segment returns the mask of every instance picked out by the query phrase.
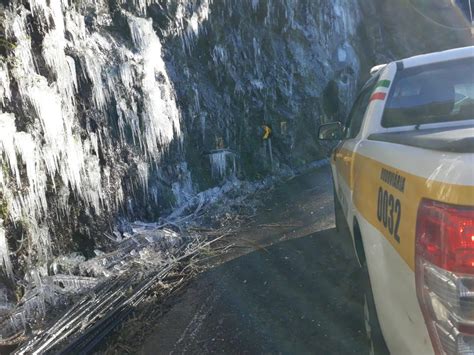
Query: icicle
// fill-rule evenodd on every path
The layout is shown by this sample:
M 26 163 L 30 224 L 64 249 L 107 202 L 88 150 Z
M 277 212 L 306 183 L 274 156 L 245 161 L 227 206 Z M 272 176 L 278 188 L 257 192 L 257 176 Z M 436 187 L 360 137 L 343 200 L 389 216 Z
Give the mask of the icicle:
M 198 6 L 196 6 L 196 2 L 191 2 L 188 0 L 179 0 L 174 14 L 174 26 L 168 31 L 172 33 L 180 36 L 182 40 L 182 44 L 184 52 L 190 52 L 191 47 L 195 44 L 195 40 L 200 34 L 204 22 L 207 21 L 211 12 L 211 6 L 214 0 L 204 0 L 200 1 Z
M 5 62 L 0 61 L 0 103 L 1 105 L 5 105 L 7 100 L 11 100 L 10 83 L 10 79 L 7 66 L 7 63 Z
M 212 56 L 214 64 L 227 64 L 228 60 L 228 56 L 227 52 L 225 48 L 219 45 L 216 45 L 213 49 Z
M 333 3 L 334 12 L 339 21 L 334 21 L 334 26 L 336 26 L 336 31 L 343 35 L 346 38 L 354 34 L 356 30 L 356 26 L 358 15 L 357 11 L 348 12 L 347 9 L 357 9 L 350 5 L 350 1 L 348 4 L 348 0 L 335 0 Z
M 97 285 L 98 279 L 96 278 L 79 276 L 65 275 L 56 275 L 51 278 L 52 283 L 63 292 L 77 293 L 86 289 L 90 289 Z
M 126 89 L 127 91 L 131 91 L 135 81 L 134 73 L 133 73 L 131 64 L 129 62 L 122 64 L 119 68 L 120 76 L 122 83 Z
M 253 11 L 256 11 L 259 5 L 259 0 L 251 0 L 251 4 Z
M 18 185 L 21 186 L 21 182 L 18 167 L 16 151 L 14 143 L 14 136 L 16 132 L 15 122 L 15 118 L 13 114 L 0 112 L 0 153 L 3 153 L 6 157 L 9 167 L 12 173 L 15 177 Z
M 206 123 L 207 113 L 204 111 L 203 111 L 199 113 L 201 130 L 201 133 L 203 141 L 207 140 L 206 139 Z
M 225 173 L 227 166 L 227 155 L 225 151 L 220 151 L 222 152 L 216 152 L 209 155 L 212 171 L 212 176 L 215 177 L 222 177 Z
M 175 136 L 179 137 L 181 135 L 180 122 L 180 117 L 174 96 L 174 91 L 171 85 L 161 53 L 161 44 L 153 29 L 151 21 L 140 18 L 129 16 L 129 24 L 133 41 L 143 59 L 143 64 L 141 68 L 142 75 L 140 85 L 144 93 L 142 116 L 145 128 L 145 145 L 150 156 L 156 159 L 160 156 L 160 146 L 171 142 Z M 161 78 L 162 82 L 158 82 L 156 78 Z
M 149 165 L 145 162 L 139 162 L 137 165 L 138 175 L 140 183 L 143 188 L 143 193 L 146 195 L 148 191 L 149 171 Z
M 197 10 L 193 13 L 191 17 L 188 21 L 188 35 L 191 35 L 191 32 L 196 38 L 199 34 L 199 30 L 203 22 L 207 20 L 209 16 L 210 12 L 210 1 L 202 1 L 200 5 Z
M 75 87 L 77 87 L 77 82 L 75 76 L 75 65 L 73 59 L 65 55 L 66 40 L 64 30 L 64 19 L 62 10 L 60 0 L 50 0 L 50 7 L 44 12 L 49 14 L 54 24 L 53 30 L 45 34 L 42 45 L 42 49 L 43 57 L 50 68 L 57 77 L 56 85 L 64 100 L 69 105 L 73 105 L 74 101 Z
M 235 173 L 236 165 L 235 158 L 235 154 L 227 150 L 222 150 L 220 151 L 212 152 L 209 156 L 210 160 L 212 177 L 215 178 L 221 178 L 227 175 L 230 169 L 231 174 Z M 232 159 L 232 164 L 231 168 L 228 168 L 228 158 Z
M 199 93 L 196 87 L 194 86 L 193 85 L 194 99 L 194 111 L 197 115 L 201 111 L 199 95 Z
M 3 221 L 1 218 L 0 221 L 0 265 L 8 276 L 10 277 L 13 275 L 12 266 L 10 258 L 10 254 L 6 238 L 5 231 L 3 228 Z

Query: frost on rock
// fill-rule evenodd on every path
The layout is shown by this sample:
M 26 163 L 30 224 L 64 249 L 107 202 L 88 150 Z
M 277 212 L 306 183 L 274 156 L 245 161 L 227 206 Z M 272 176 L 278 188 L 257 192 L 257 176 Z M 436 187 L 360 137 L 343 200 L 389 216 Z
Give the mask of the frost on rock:
M 188 201 L 192 198 L 195 193 L 191 176 L 191 174 L 188 169 L 187 163 L 183 162 L 184 163 L 179 164 L 177 168 L 180 179 L 172 184 L 172 189 L 176 202 L 176 206 L 182 206 Z
M 50 227 L 67 219 L 74 205 L 80 205 L 88 216 L 117 211 L 124 205 L 124 186 L 142 188 L 145 197 L 149 194 L 148 184 L 150 172 L 173 141 L 181 139 L 180 114 L 162 56 L 160 39 L 155 34 L 151 21 L 123 11 L 128 23 L 133 43 L 122 41 L 101 29 L 100 25 L 110 25 L 110 18 L 104 11 L 93 28 L 86 25 L 86 6 L 54 0 L 48 2 L 31 0 L 29 9 L 19 2 L 4 10 L 6 40 L 13 44 L 5 61 L 0 61 L 0 204 L 6 214 L 4 223 L 25 226 L 32 242 L 29 252 L 34 252 L 35 258 L 29 258 L 30 267 L 48 262 L 54 253 L 49 234 Z M 127 165 L 118 161 L 117 149 L 127 151 L 136 167 L 135 177 L 127 175 Z M 3 239 L 9 236 L 1 238 L 0 269 L 11 275 L 11 266 Z M 37 44 L 31 34 L 31 15 L 41 30 L 41 52 L 34 48 Z M 115 106 L 120 141 L 115 140 L 110 126 L 111 110 Z M 79 105 L 77 100 L 86 94 L 91 96 L 87 106 Z M 10 84 L 13 79 L 17 90 L 14 106 Z M 96 9 L 106 9 L 107 3 L 99 1 L 93 4 Z M 138 0 L 135 5 L 143 9 L 151 2 Z M 24 111 L 16 111 L 11 108 L 20 105 Z M 47 199 L 52 193 L 58 198 L 54 201 Z M 2 228 L 2 235 L 7 233 L 8 228 Z
M 335 15 L 338 17 L 339 21 L 334 21 L 334 24 L 338 33 L 345 34 L 346 37 L 355 33 L 358 21 L 359 15 L 357 11 L 356 12 L 357 8 L 350 6 L 350 0 L 334 0 L 333 4 Z M 348 11 L 349 8 L 352 11 Z
M 16 306 L 0 299 L 0 339 L 4 339 L 41 320 L 52 307 L 65 307 L 73 296 L 92 289 L 104 279 L 125 272 L 132 264 L 141 267 L 159 267 L 183 238 L 164 232 L 148 233 L 144 236 L 120 236 L 118 248 L 112 253 L 97 253 L 97 257 L 86 261 L 81 254 L 56 256 L 59 248 L 71 243 L 71 234 L 79 229 L 86 234 L 91 230 L 88 225 L 77 225 L 77 216 L 81 214 L 93 220 L 115 216 L 124 208 L 125 192 L 143 191 L 143 199 L 160 203 L 156 185 L 149 187 L 152 172 L 157 170 L 163 155 L 175 141 L 181 145 L 181 118 L 162 54 L 161 42 L 154 31 L 151 20 L 121 10 L 132 38 L 125 40 L 103 28 L 110 25 L 110 18 L 104 10 L 109 6 L 104 0 L 88 4 L 101 13 L 92 27 L 87 21 L 88 6 L 59 0 L 43 1 L 31 0 L 29 6 L 15 1 L 11 7 L 6 7 L 2 19 L 7 41 L 14 43 L 0 63 L 0 273 L 6 275 L 26 292 Z M 192 193 L 191 178 L 185 163 L 181 168 L 182 179 L 173 182 L 173 192 L 180 196 L 178 200 L 182 204 Z M 21 256 L 9 249 L 10 233 L 20 225 L 22 233 L 21 240 L 14 240 L 10 247 L 20 250 Z M 32 33 L 35 29 L 41 33 L 41 47 Z M 21 259 L 20 269 L 14 270 L 12 264 Z M 92 236 L 92 240 L 107 239 L 102 236 Z M 137 1 L 137 6 L 142 7 L 148 2 Z

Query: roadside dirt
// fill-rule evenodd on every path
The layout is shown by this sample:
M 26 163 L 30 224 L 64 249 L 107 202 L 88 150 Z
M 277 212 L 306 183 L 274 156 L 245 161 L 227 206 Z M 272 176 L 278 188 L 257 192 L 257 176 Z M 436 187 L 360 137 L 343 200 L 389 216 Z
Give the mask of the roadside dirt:
M 261 202 L 256 215 L 232 235 L 225 237 L 218 253 L 211 253 L 200 261 L 201 273 L 195 273 L 192 279 L 169 297 L 158 297 L 155 305 L 149 304 L 147 318 L 139 312 L 108 343 L 106 353 L 139 353 L 144 354 L 197 353 L 207 352 L 216 353 L 311 353 L 355 353 L 368 352 L 363 317 L 362 291 L 358 282 L 357 272 L 358 268 L 352 253 L 350 240 L 337 234 L 334 229 L 333 196 L 330 169 L 326 166 L 294 178 L 258 196 Z

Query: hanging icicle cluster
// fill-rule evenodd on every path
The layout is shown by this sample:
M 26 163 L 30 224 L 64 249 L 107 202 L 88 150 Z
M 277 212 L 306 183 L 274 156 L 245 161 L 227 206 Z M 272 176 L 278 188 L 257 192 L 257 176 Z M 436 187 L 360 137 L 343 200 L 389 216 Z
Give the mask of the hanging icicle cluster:
M 5 224 L 24 223 L 35 241 L 34 232 L 58 221 L 50 221 L 49 215 L 67 217 L 71 201 L 82 204 L 91 216 L 117 210 L 124 198 L 122 178 L 137 179 L 135 185 L 147 192 L 149 169 L 158 162 L 170 143 L 181 140 L 180 115 L 162 56 L 160 40 L 153 29 L 151 20 L 120 10 L 131 37 L 127 42 L 127 37 L 102 29 L 112 24 L 111 13 L 106 11 L 108 3 L 98 1 L 90 4 L 100 15 L 94 18 L 95 23 L 91 25 L 86 3 L 75 5 L 63 0 L 32 0 L 26 6 L 16 2 L 4 10 L 4 43 L 10 43 L 0 63 L 0 204 L 5 215 L 0 215 L 0 266 L 10 276 L 12 272 Z M 126 176 L 127 167 L 112 156 L 125 151 L 132 157 L 128 164 L 136 167 L 136 177 Z M 51 247 L 47 236 L 31 247 L 38 250 Z M 137 2 L 136 6 L 138 10 L 144 7 L 145 3 Z M 58 197 L 52 204 L 51 194 Z M 144 12 L 134 11 L 140 15 Z

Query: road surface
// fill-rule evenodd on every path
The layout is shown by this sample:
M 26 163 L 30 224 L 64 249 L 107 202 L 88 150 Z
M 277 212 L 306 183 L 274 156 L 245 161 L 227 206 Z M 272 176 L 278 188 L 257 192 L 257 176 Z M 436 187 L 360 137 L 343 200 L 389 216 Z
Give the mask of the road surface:
M 174 299 L 169 311 L 153 326 L 153 333 L 138 351 L 143 354 L 198 353 L 308 353 L 333 354 L 368 353 L 368 344 L 364 325 L 362 291 L 359 281 L 358 267 L 352 253 L 349 239 L 336 233 L 334 226 L 331 179 L 329 167 L 324 167 L 289 181 L 265 196 L 263 206 L 253 221 L 235 237 L 239 246 L 228 261 L 202 274 L 188 286 L 184 292 Z

